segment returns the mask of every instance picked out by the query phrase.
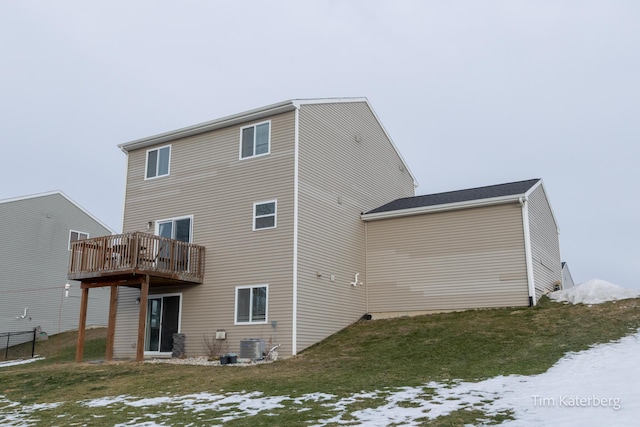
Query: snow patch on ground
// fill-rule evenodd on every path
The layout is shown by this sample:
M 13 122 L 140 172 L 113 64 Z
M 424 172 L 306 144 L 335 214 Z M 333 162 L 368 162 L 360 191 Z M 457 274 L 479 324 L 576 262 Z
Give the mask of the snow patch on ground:
M 0 368 L 19 365 L 24 364 L 32 363 L 33 362 L 45 359 L 42 357 L 37 357 L 39 358 L 25 359 L 26 360 L 20 359 L 11 361 L 1 362 L 0 363 Z
M 503 423 L 508 426 L 533 426 L 540 425 L 569 426 L 634 425 L 640 413 L 640 368 L 637 363 L 637 355 L 640 350 L 640 332 L 616 342 L 598 345 L 586 351 L 568 354 L 545 373 L 533 376 L 516 375 L 495 377 L 478 383 L 460 383 L 451 388 L 439 386 L 436 390 L 439 396 L 470 404 L 488 414 L 512 412 L 515 420 Z M 478 405 L 486 400 L 491 402 Z
M 0 425 L 4 427 L 25 427 L 34 425 L 37 415 L 37 411 L 41 411 L 53 409 L 63 404 L 62 402 L 50 403 L 44 403 L 28 405 L 20 405 L 19 403 L 10 401 L 4 396 L 0 394 Z
M 598 279 L 592 279 L 568 289 L 554 292 L 549 294 L 550 299 L 560 302 L 568 302 L 574 304 L 582 303 L 583 304 L 598 304 L 606 302 L 631 298 L 636 298 L 640 297 L 640 292 L 623 288 L 614 284 Z

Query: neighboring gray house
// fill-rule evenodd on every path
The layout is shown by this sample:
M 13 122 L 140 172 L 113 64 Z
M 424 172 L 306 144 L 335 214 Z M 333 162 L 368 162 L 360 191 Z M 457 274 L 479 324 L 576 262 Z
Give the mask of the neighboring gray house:
M 432 303 L 423 297 L 426 306 L 401 310 L 402 303 L 390 297 L 388 308 L 380 306 L 383 287 L 391 294 L 400 289 L 384 278 L 377 262 L 397 270 L 396 244 L 391 235 L 385 251 L 384 224 L 400 222 L 411 228 L 418 215 L 375 221 L 375 209 L 392 200 L 415 196 L 415 179 L 365 97 L 287 101 L 120 145 L 128 160 L 124 214 L 124 234 L 74 243 L 69 278 L 82 280 L 83 298 L 89 298 L 97 286 L 111 288 L 107 359 L 171 356 L 175 339 L 184 340 L 184 351 L 189 355 L 205 354 L 203 340 L 218 337 L 223 348 L 242 354 L 243 345 L 262 339 L 267 345 L 281 343 L 280 356 L 292 356 L 371 312 L 429 311 Z M 561 280 L 559 270 L 546 273 L 533 263 L 538 260 L 551 263 L 558 255 L 556 221 L 547 219 L 546 195 L 536 179 L 513 200 L 520 223 L 511 226 L 521 237 L 508 250 L 518 252 L 525 268 L 511 266 L 501 280 L 523 284 L 523 294 L 505 299 L 499 290 L 474 306 L 528 305 L 530 294 L 534 303 L 550 281 Z M 500 210 L 507 205 L 486 207 L 495 228 L 481 236 L 492 242 L 506 219 L 518 222 Z M 423 238 L 420 221 L 408 237 L 418 249 L 405 255 L 408 259 L 430 251 L 431 239 Z M 460 231 L 449 236 L 463 244 L 466 234 Z M 474 222 L 473 209 L 467 209 L 467 227 Z M 407 293 L 406 306 L 415 305 L 413 293 Z M 457 210 L 445 214 L 454 217 L 465 214 Z M 81 344 L 75 359 L 83 360 Z M 523 226 L 523 214 L 533 218 Z M 535 283 L 536 291 L 529 294 L 528 286 Z M 547 220 L 537 223 L 538 214 Z
M 575 284 L 571 274 L 567 263 L 566 262 L 562 262 L 562 289 L 567 289 L 572 287 L 576 285 Z
M 80 283 L 67 280 L 70 241 L 113 233 L 110 229 L 60 191 L 0 200 L 0 233 L 2 237 L 0 247 L 0 332 L 11 332 L 31 330 L 37 326 L 50 335 L 70 330 L 77 329 L 80 304 Z M 90 301 L 90 315 L 87 319 L 88 325 L 107 325 L 108 291 L 96 290 Z

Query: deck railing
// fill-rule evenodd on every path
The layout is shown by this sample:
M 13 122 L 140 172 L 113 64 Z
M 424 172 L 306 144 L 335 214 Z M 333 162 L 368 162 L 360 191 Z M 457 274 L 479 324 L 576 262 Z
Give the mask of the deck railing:
M 95 277 L 103 277 L 129 273 L 141 273 L 173 278 L 201 283 L 204 275 L 204 247 L 189 243 L 141 232 L 134 232 L 125 234 L 104 236 L 72 242 L 68 277 L 73 280 L 78 280 Z

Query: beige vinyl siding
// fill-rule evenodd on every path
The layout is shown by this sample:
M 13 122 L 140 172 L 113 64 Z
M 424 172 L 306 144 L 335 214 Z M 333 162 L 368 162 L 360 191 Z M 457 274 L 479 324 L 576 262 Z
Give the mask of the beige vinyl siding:
M 367 261 L 369 312 L 379 314 L 387 312 L 404 313 L 528 305 L 528 293 L 521 206 L 517 203 L 371 221 L 367 223 L 368 252 Z
M 193 214 L 192 242 L 206 246 L 205 280 L 203 284 L 172 288 L 170 292 L 182 291 L 181 332 L 186 334 L 186 351 L 188 355 L 204 355 L 203 335 L 213 336 L 219 328 L 227 331 L 229 351 L 238 352 L 240 338 L 261 338 L 282 343 L 281 354 L 290 354 L 292 293 L 294 112 L 271 116 L 271 146 L 269 155 L 239 160 L 240 128 L 253 122 L 240 124 L 171 142 L 170 176 L 144 180 L 146 148 L 130 152 L 129 159 L 124 224 L 124 231 L 146 231 L 147 222 Z M 234 325 L 235 287 L 269 284 L 268 325 Z M 253 203 L 277 199 L 277 229 L 252 231 Z M 137 328 L 137 319 L 135 324 L 116 329 L 115 357 L 129 351 L 128 336 L 132 328 Z M 271 327 L 271 320 L 277 320 L 277 330 Z
M 555 285 L 562 283 L 562 269 L 559 246 L 558 230 L 543 186 L 539 185 L 529 196 L 528 206 L 529 212 L 529 223 L 533 271 L 536 296 L 536 300 L 545 294 L 554 290 Z
M 118 289 L 116 313 L 115 333 L 116 339 L 114 345 L 114 358 L 127 359 L 136 357 L 136 349 L 139 314 L 139 305 L 135 303 L 140 294 L 140 289 L 121 286 Z
M 366 284 L 365 265 L 365 245 L 364 224 L 360 218 L 360 214 L 397 198 L 415 195 L 413 180 L 372 112 L 365 102 L 347 103 L 302 105 L 299 114 L 299 209 L 297 329 L 297 351 L 301 350 L 359 319 L 366 311 L 365 286 L 350 286 L 356 272 L 360 273 L 359 280 Z
M 67 280 L 70 253 L 68 249 L 70 230 L 83 231 L 93 237 L 108 235 L 110 231 L 60 193 L 51 193 L 46 195 L 31 197 L 0 203 L 0 232 L 2 239 L 0 246 L 0 332 L 31 330 L 39 326 L 50 335 L 78 328 L 80 305 L 80 283 Z M 105 326 L 107 322 L 109 289 L 95 288 L 89 294 L 87 326 Z M 66 282 L 71 284 L 68 298 L 63 297 Z M 24 313 L 25 307 L 29 307 L 26 318 L 16 318 Z

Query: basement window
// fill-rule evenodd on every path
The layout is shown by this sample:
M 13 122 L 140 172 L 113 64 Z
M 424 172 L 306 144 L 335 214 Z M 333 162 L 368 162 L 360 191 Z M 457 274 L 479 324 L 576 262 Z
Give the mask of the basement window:
M 262 324 L 266 323 L 267 317 L 267 295 L 268 285 L 258 285 L 260 286 L 240 287 L 236 287 L 235 322 L 235 324 Z

